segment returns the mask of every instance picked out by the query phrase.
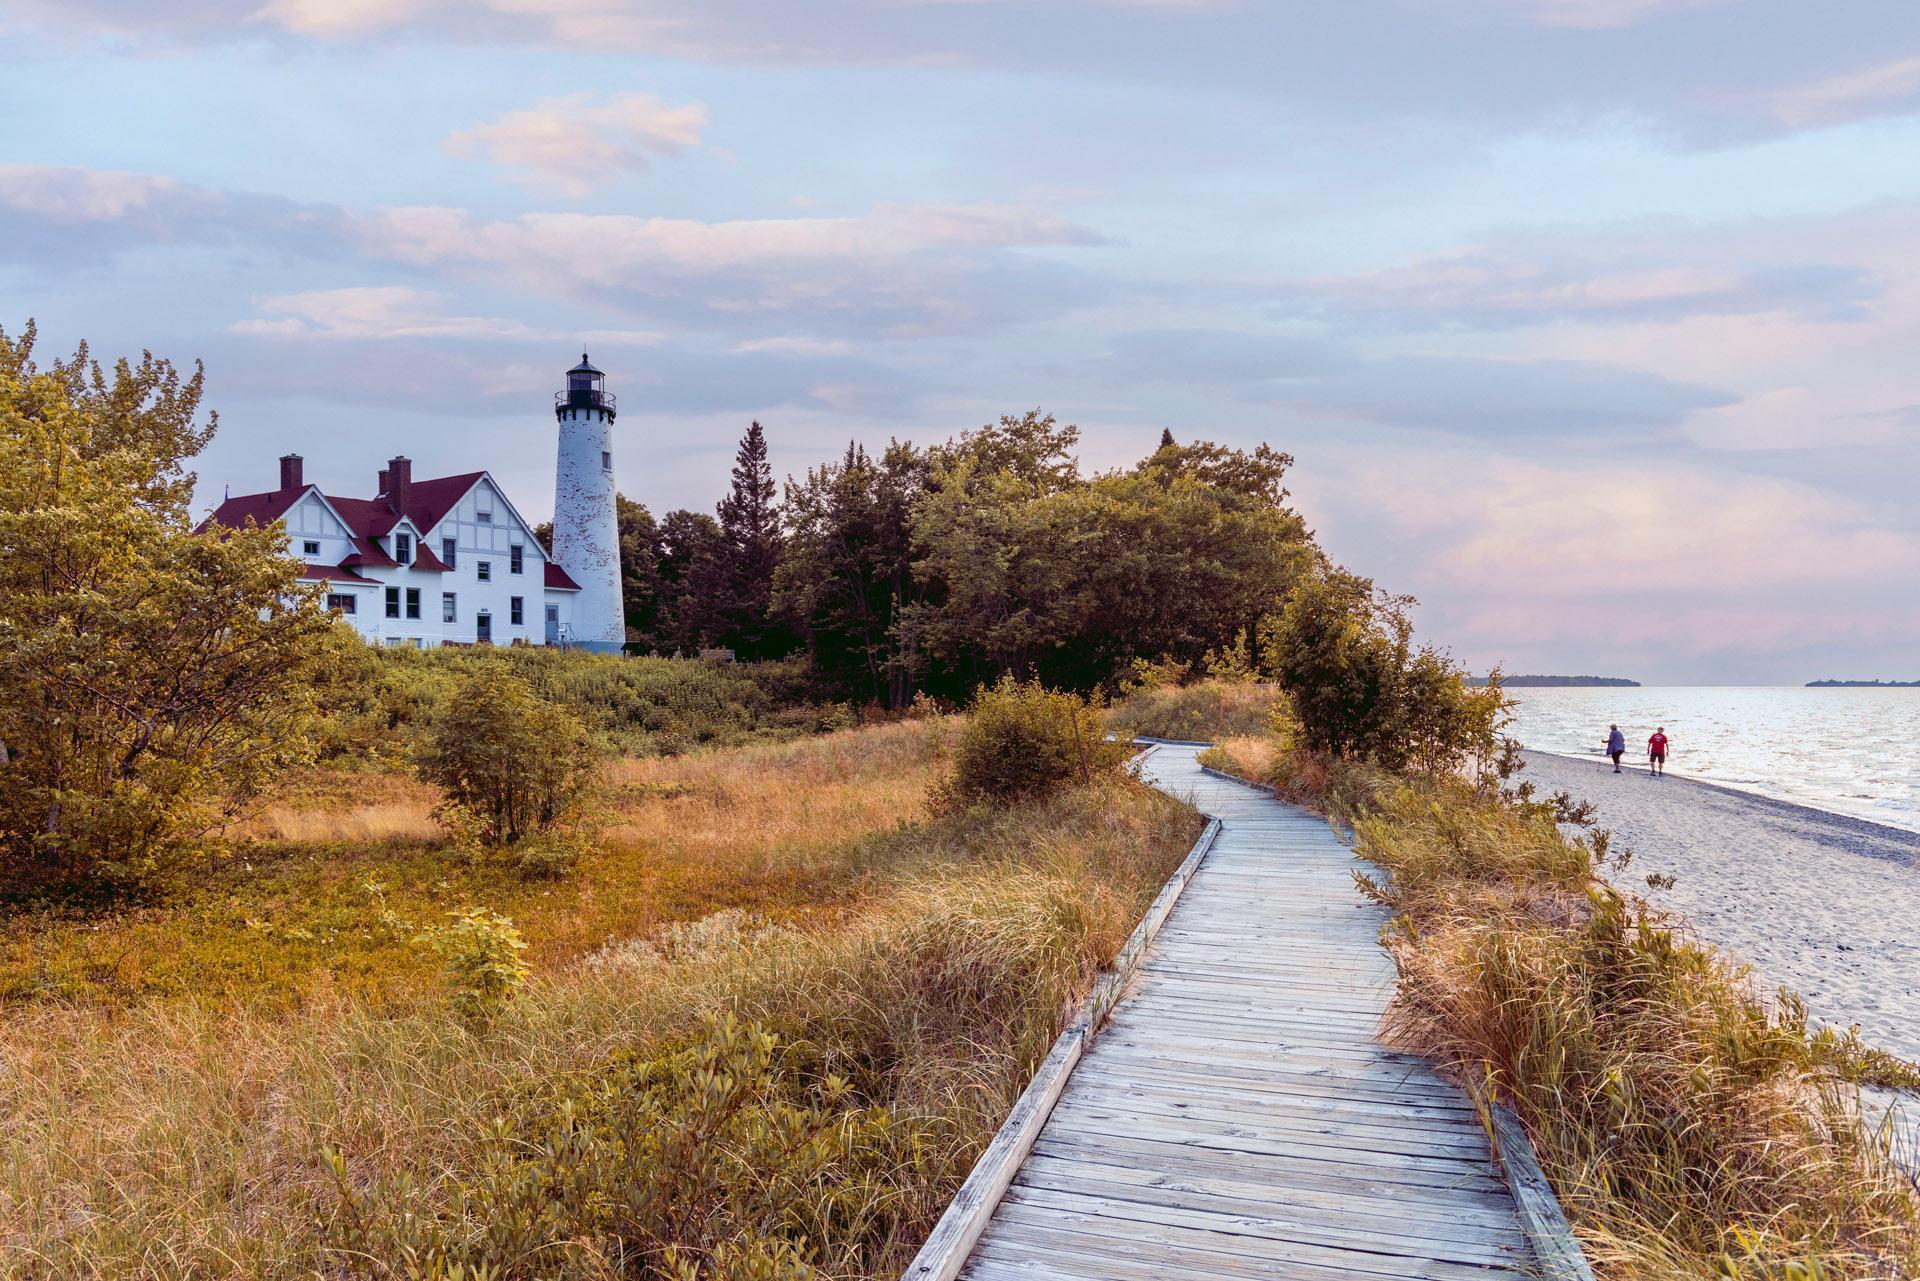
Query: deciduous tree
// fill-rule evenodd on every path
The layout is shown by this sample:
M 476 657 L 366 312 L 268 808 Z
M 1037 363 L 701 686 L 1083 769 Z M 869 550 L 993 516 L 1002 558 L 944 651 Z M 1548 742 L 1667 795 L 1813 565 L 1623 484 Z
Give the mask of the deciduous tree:
M 198 367 L 189 379 L 147 353 L 137 365 L 121 359 L 108 375 L 82 349 L 42 370 L 34 364 L 32 325 L 16 338 L 0 332 L 0 859 L 19 880 L 138 881 L 184 851 L 218 806 L 242 796 L 305 750 L 312 676 L 331 623 L 299 585 L 279 527 L 195 531 L 188 511 L 194 478 L 185 465 L 212 437 L 217 421 L 197 418 L 204 380 Z

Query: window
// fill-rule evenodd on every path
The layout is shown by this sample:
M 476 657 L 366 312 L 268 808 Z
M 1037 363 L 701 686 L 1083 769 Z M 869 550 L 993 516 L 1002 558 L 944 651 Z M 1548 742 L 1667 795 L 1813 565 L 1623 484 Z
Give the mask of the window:
M 351 615 L 356 613 L 357 598 L 351 593 L 328 593 L 326 600 L 327 608 L 332 612 Z
M 478 523 L 485 524 L 491 524 L 493 518 L 491 508 L 483 506 L 476 511 L 476 519 Z
M 400 648 L 408 644 L 406 638 L 396 637 L 387 637 L 385 641 L 386 646 L 392 648 Z
M 450 537 L 446 537 L 441 540 L 441 558 L 448 568 L 454 568 L 456 564 L 457 539 Z
M 476 573 L 478 581 L 485 582 L 491 581 L 491 563 L 487 561 L 477 561 L 476 566 Z
M 318 555 L 320 552 L 320 543 L 316 540 L 303 540 L 303 553 L 308 556 Z
M 602 464 L 603 470 L 612 471 L 612 457 L 610 451 L 602 451 Z
M 513 595 L 510 599 L 510 623 L 515 626 L 521 626 L 524 622 L 524 616 L 523 597 Z
M 397 533 L 393 537 L 393 559 L 400 565 L 410 564 L 412 559 L 412 540 L 410 535 Z
M 476 643 L 491 643 L 492 632 L 491 625 L 491 618 L 488 612 L 482 611 L 476 617 Z
M 442 600 L 443 608 L 442 621 L 448 623 L 457 622 L 457 604 L 456 593 L 443 593 Z
M 406 617 L 410 619 L 421 619 L 421 591 L 417 588 L 407 588 L 405 592 L 406 598 Z
M 521 545 L 511 545 L 510 550 L 510 573 L 520 575 L 523 571 L 523 554 L 524 550 Z
M 389 618 L 399 618 L 401 614 L 401 606 L 400 589 L 396 587 L 387 587 L 385 591 L 385 616 Z

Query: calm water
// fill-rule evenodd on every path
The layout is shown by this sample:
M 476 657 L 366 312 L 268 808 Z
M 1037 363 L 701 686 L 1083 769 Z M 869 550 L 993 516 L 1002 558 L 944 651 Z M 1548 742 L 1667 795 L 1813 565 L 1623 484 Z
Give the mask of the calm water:
M 1627 764 L 1645 768 L 1645 742 L 1656 726 L 1664 726 L 1670 740 L 1670 772 L 1914 830 L 1920 830 L 1920 689 L 1858 689 L 1647 687 L 1612 689 L 1523 689 L 1510 691 L 1520 704 L 1509 732 L 1529 748 L 1602 760 L 1608 726 L 1617 721 L 1628 740 Z

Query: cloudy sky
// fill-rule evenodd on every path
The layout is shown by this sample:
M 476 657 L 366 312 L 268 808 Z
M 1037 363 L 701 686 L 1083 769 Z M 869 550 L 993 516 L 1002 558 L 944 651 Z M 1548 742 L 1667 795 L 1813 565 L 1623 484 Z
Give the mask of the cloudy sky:
M 1294 493 L 1336 558 L 1422 600 L 1422 628 L 1472 664 L 1715 684 L 1920 673 L 1920 9 L 1903 0 L 732 0 L 0 0 L 0 327 L 37 317 L 47 347 L 204 358 L 223 429 L 201 464 L 201 498 L 267 488 L 289 448 L 333 492 L 367 494 L 380 459 L 406 451 L 420 474 L 490 467 L 533 517 L 550 507 L 553 391 L 584 345 L 620 395 L 621 488 L 658 510 L 712 505 L 747 419 L 767 424 L 779 471 L 797 471 L 858 439 L 929 439 L 1037 404 L 1083 426 L 1089 466 L 1121 465 L 1150 450 L 1160 431 L 1294 452 Z

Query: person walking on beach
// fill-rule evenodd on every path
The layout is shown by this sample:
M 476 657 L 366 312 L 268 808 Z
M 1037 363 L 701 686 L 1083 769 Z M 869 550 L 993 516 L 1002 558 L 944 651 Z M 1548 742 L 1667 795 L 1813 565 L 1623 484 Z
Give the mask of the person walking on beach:
M 1624 735 L 1617 724 L 1612 724 L 1606 746 L 1606 753 L 1613 763 L 1615 773 L 1623 772 L 1621 766 L 1626 744 Z
M 1655 777 L 1664 777 L 1664 766 L 1668 752 L 1668 739 L 1664 732 L 1664 727 L 1659 727 L 1648 741 L 1648 754 L 1651 774 Z

